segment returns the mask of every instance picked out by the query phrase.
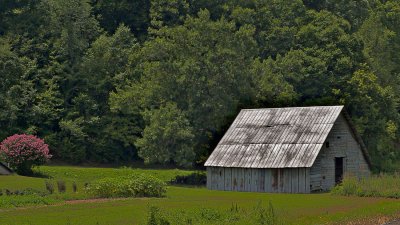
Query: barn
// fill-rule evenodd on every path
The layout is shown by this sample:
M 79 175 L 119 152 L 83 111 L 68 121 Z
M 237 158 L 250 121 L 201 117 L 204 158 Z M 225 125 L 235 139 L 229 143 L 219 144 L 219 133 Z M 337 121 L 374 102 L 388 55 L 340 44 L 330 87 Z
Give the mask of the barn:
M 360 177 L 369 176 L 371 164 L 364 144 L 351 122 L 343 106 L 318 106 L 310 107 L 271 108 L 259 109 L 242 109 L 239 114 L 205 163 L 207 170 L 207 188 L 214 190 L 261 192 L 303 193 L 309 193 L 315 191 L 327 191 L 340 182 L 345 173 Z
M 13 173 L 11 169 L 4 164 L 5 163 L 0 162 L 0 175 L 9 175 Z

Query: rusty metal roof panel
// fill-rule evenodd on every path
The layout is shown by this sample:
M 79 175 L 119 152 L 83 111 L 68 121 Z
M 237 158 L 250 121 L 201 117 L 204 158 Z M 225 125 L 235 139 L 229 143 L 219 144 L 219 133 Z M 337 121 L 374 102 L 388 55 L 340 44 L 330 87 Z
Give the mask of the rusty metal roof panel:
M 321 148 L 339 115 L 343 111 L 343 106 L 317 106 L 315 107 L 270 108 L 260 109 L 245 109 L 240 112 L 205 164 L 205 166 L 233 167 L 254 168 L 268 168 L 311 167 Z

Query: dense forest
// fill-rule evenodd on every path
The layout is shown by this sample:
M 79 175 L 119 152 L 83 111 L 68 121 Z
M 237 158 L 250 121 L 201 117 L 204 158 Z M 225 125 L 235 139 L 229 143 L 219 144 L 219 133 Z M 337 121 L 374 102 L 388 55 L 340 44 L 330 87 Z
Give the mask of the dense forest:
M 392 171 L 400 168 L 400 110 L 399 106 L 400 86 L 400 2 L 396 0 L 214 0 L 25 0 L 0 0 L 0 140 L 15 133 L 34 134 L 45 139 L 56 159 L 71 163 L 94 162 L 115 164 L 140 160 L 152 164 L 170 164 L 186 167 L 202 164 L 241 108 L 323 105 L 345 105 L 368 148 L 375 170 Z

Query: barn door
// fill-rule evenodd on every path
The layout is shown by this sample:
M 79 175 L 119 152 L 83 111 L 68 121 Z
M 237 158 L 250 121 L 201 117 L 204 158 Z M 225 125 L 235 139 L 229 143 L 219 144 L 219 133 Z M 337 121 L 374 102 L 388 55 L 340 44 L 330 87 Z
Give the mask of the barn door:
M 344 162 L 344 158 L 342 157 L 336 157 L 335 160 L 335 184 L 340 184 L 342 182 L 343 176 L 344 166 L 343 168 Z

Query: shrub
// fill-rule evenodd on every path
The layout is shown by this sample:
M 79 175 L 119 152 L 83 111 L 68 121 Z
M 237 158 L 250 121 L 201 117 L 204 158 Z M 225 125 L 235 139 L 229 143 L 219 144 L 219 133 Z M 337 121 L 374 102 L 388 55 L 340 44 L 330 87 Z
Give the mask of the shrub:
M 66 191 L 66 186 L 65 181 L 61 180 L 58 180 L 57 183 L 58 192 L 61 193 L 65 193 Z
M 205 172 L 195 172 L 188 175 L 178 175 L 173 179 L 169 182 L 172 184 L 194 185 L 206 185 L 207 178 Z
M 110 178 L 106 178 L 98 180 L 87 185 L 85 191 L 89 194 L 96 197 L 106 198 L 119 197 L 161 197 L 165 194 L 166 190 L 166 184 L 157 178 L 151 176 L 139 175 L 127 177 Z
M 22 135 L 15 134 L 15 135 L 9 137 L 2 141 L 0 145 L 0 158 L 9 164 L 11 168 L 15 170 L 18 174 L 25 175 L 32 174 L 32 167 L 36 165 L 41 165 L 47 162 L 51 157 L 48 146 L 43 140 L 35 136 L 22 134 Z
M 55 193 L 54 192 L 54 186 L 53 182 L 49 181 L 51 180 L 46 180 L 45 183 L 46 190 L 51 194 Z
M 154 206 L 150 206 L 149 209 L 147 224 L 148 225 L 170 225 L 171 223 L 160 213 L 160 209 L 159 208 Z
M 77 186 L 76 182 L 73 182 L 72 185 L 72 189 L 75 194 L 77 191 Z

